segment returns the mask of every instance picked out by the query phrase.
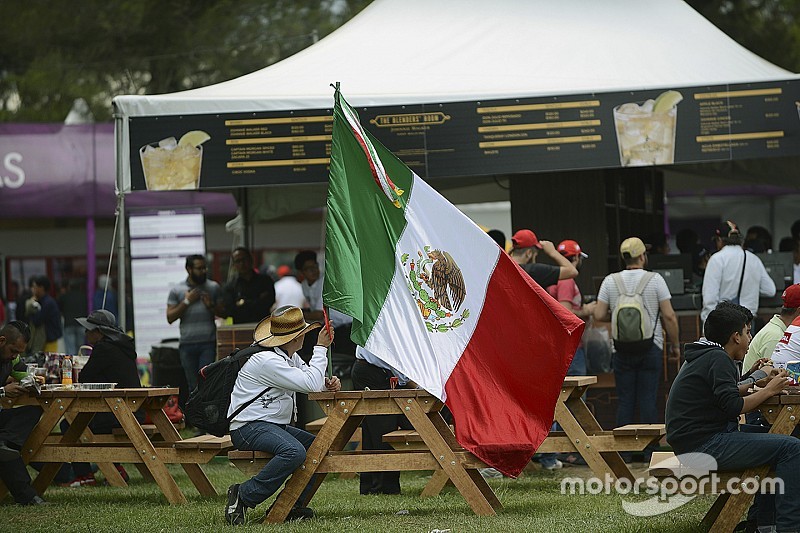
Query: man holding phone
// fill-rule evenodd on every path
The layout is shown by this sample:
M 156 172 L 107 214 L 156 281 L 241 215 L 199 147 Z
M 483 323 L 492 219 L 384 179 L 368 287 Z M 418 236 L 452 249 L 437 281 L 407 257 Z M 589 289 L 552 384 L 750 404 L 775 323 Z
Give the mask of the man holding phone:
M 179 349 L 181 361 L 190 391 L 196 387 L 198 370 L 213 362 L 216 356 L 216 331 L 215 316 L 224 316 L 224 305 L 219 284 L 207 278 L 206 259 L 201 255 L 191 255 L 186 258 L 187 278 L 177 283 L 171 290 L 168 297 L 166 317 L 170 324 L 180 319 L 180 340 Z

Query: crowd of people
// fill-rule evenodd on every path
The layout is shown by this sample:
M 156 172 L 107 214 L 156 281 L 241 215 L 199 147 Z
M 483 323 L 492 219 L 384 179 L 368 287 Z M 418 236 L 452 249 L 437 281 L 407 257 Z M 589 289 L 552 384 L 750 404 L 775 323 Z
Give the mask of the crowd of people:
M 509 240 L 497 229 L 488 233 L 511 258 L 558 303 L 583 320 L 608 329 L 614 346 L 612 364 L 618 398 L 616 425 L 660 422 L 657 394 L 665 354 L 685 361 L 672 387 L 666 411 L 667 440 L 677 453 L 704 452 L 731 469 L 771 463 L 793 489 L 800 444 L 793 438 L 737 430 L 736 416 L 746 413 L 749 427 L 768 428 L 755 407 L 786 385 L 785 363 L 800 359 L 800 287 L 796 265 L 793 282 L 782 294 L 783 308 L 752 338 L 751 331 L 760 296 L 773 296 L 778 289 L 755 253 L 772 248 L 771 237 L 760 227 L 751 228 L 744 236 L 734 222 L 726 221 L 713 233 L 714 254 L 701 247 L 696 236 L 683 231 L 676 241 L 680 250 L 691 250 L 697 273 L 702 275 L 704 336 L 681 351 L 677 319 L 664 277 L 647 269 L 649 254 L 668 252 L 668 245 L 655 239 L 627 238 L 618 245 L 623 268 L 605 277 L 595 298 L 584 298 L 575 280 L 589 254 L 572 238 L 557 243 L 539 238 L 531 229 L 519 229 Z M 282 265 L 277 280 L 257 270 L 250 250 L 238 247 L 232 254 L 233 278 L 223 285 L 209 279 L 204 255 L 186 257 L 186 278 L 177 281 L 167 296 L 166 321 L 179 323 L 181 360 L 190 390 L 196 386 L 198 371 L 216 359 L 216 318 L 229 316 L 234 324 L 254 323 L 254 344 L 264 347 L 240 371 L 231 401 L 231 439 L 237 448 L 270 452 L 275 456 L 255 477 L 229 488 L 225 517 L 230 524 L 244 524 L 246 511 L 271 497 L 302 462 L 314 436 L 297 428 L 297 394 L 342 388 L 340 379 L 326 376 L 329 346 L 344 359 L 334 360 L 334 375 L 351 378 L 354 389 L 378 389 L 417 384 L 375 355 L 349 340 L 352 319 L 336 311 L 324 312 L 322 298 L 323 278 L 315 251 L 298 252 L 293 267 Z M 61 336 L 69 350 L 86 343 L 95 348 L 82 373 L 82 378 L 140 387 L 132 338 L 119 327 L 112 309 L 117 303 L 104 289 L 96 311 L 86 314 L 87 299 L 79 284 L 67 283 L 57 300 L 50 295 L 50 280 L 42 275 L 31 279 L 29 296 L 20 307 L 23 319 L 9 322 L 0 331 L 0 397 L 24 394 L 15 378 L 26 350 L 54 351 Z M 46 504 L 34 490 L 18 452 L 42 412 L 35 407 L 0 411 L 0 477 L 19 504 Z M 749 518 L 753 524 L 785 524 L 788 511 L 800 504 L 791 493 L 774 500 L 759 498 Z M 388 449 L 380 436 L 409 424 L 402 416 L 364 417 L 363 449 Z M 360 475 L 360 494 L 400 494 L 398 472 L 365 472 Z M 88 463 L 67 464 L 66 486 L 95 485 L 96 481 Z M 587 375 L 586 344 L 582 342 L 574 354 L 567 375 Z M 93 433 L 108 433 L 119 424 L 111 415 L 92 421 Z M 544 469 L 562 468 L 562 461 L 553 453 L 537 456 Z M 289 517 L 300 520 L 314 515 L 308 507 L 295 507 Z M 792 226 L 792 250 L 797 258 L 799 222 Z M 755 382 L 762 388 L 747 396 L 746 389 Z M 499 474 L 490 469 L 481 473 L 489 477 Z M 645 449 L 645 461 L 654 449 Z

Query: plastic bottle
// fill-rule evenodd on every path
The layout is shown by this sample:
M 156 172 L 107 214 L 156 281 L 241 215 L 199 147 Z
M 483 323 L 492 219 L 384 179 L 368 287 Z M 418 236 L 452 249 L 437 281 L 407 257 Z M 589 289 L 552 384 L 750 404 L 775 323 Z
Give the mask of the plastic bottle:
M 62 385 L 67 385 L 71 386 L 73 383 L 73 366 L 71 356 L 67 355 L 63 357 L 61 372 L 61 381 Z

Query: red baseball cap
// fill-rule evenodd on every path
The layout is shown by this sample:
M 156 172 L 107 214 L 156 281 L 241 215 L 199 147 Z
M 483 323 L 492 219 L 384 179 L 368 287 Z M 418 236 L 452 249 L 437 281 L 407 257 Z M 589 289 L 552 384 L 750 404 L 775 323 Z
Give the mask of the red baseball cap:
M 278 267 L 277 272 L 276 272 L 279 277 L 283 277 L 291 274 L 292 272 L 292 268 L 287 265 L 282 265 Z
M 542 246 L 533 231 L 526 229 L 520 229 L 512 236 L 512 244 L 515 249 L 535 247 L 542 250 Z
M 576 241 L 572 240 L 565 240 L 558 244 L 557 251 L 566 257 L 573 257 L 579 255 L 584 258 L 588 258 L 587 254 L 583 252 L 580 246 Z
M 796 308 L 800 307 L 800 284 L 793 284 L 785 289 L 782 295 L 783 303 L 783 307 L 789 309 Z

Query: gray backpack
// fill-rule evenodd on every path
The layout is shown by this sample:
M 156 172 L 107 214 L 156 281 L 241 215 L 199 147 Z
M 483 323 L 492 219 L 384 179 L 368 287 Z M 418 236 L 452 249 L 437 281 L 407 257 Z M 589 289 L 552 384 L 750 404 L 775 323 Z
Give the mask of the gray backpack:
M 619 353 L 643 352 L 652 346 L 656 322 L 661 309 L 654 320 L 650 317 L 644 304 L 643 293 L 646 286 L 656 274 L 652 272 L 645 272 L 635 289 L 632 293 L 627 291 L 621 272 L 612 275 L 620 293 L 617 305 L 612 313 L 611 333 L 615 349 Z

